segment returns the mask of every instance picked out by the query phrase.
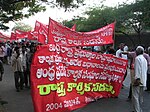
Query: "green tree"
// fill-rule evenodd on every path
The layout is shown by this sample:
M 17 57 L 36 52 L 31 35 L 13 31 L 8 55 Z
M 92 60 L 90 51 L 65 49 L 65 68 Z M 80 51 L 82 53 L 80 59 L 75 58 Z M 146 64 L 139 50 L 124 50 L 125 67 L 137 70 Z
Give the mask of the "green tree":
M 115 11 L 116 9 L 112 7 L 107 7 L 103 6 L 101 7 L 91 8 L 91 9 L 85 12 L 85 13 L 88 17 L 86 22 L 87 26 L 87 28 L 89 31 L 97 29 L 107 25 L 115 21 L 116 20 Z
M 86 31 L 87 31 L 86 26 L 85 28 L 86 20 L 88 20 L 84 17 L 81 17 L 77 16 L 75 17 L 71 20 L 70 21 L 66 20 L 63 21 L 62 24 L 70 28 L 75 24 L 78 25 L 76 27 L 76 31 L 83 31 L 81 32 Z
M 116 16 L 116 8 L 111 7 L 107 7 L 103 6 L 101 7 L 89 8 L 88 10 L 83 13 L 83 16 L 85 17 L 79 17 L 79 16 L 72 20 L 70 21 L 73 22 L 77 23 L 77 26 L 81 26 L 76 28 L 78 29 L 76 30 L 81 31 L 90 31 L 95 30 L 102 27 L 107 25 L 113 22 L 117 19 Z M 67 23 L 66 24 L 67 26 Z
M 12 29 L 13 31 L 18 30 L 25 31 L 25 32 L 33 30 L 31 29 L 33 28 L 29 25 L 19 22 L 20 23 L 16 23 L 16 24 Z
M 149 22 L 150 14 L 150 1 L 148 0 L 136 0 L 135 4 L 133 4 L 133 7 L 134 11 L 139 12 L 141 13 L 141 17 L 145 26 L 146 29 L 150 29 L 150 20 Z
M 102 7 L 104 6 L 100 7 L 90 8 L 88 10 L 83 13 L 83 17 L 80 17 L 78 16 L 73 19 L 69 21 L 65 21 L 63 24 L 69 27 L 73 25 L 73 24 L 77 24 L 77 31 L 85 32 L 87 31 L 91 31 L 102 27 L 111 23 L 115 21 L 115 8 L 109 7 Z
M 76 7 L 80 6 L 78 5 L 82 3 L 83 3 L 84 0 L 0 0 L 0 29 L 8 29 L 9 27 L 4 25 L 4 24 L 9 22 L 10 21 L 16 21 L 24 18 L 24 17 L 28 18 L 29 16 L 34 15 L 34 14 L 39 12 L 47 10 L 46 9 L 46 5 L 49 5 L 51 7 L 61 7 L 65 8 L 65 10 Z
M 137 1 L 136 2 L 131 4 L 127 4 L 123 5 L 118 8 L 118 17 L 120 21 L 120 26 L 125 29 L 123 30 L 129 33 L 127 34 L 136 33 L 138 38 L 138 43 L 136 44 L 141 44 L 142 42 L 142 40 L 141 33 L 149 29 L 146 24 L 147 24 L 150 22 L 145 20 L 149 19 L 145 16 L 145 13 L 149 13 L 150 10 L 147 10 L 143 11 L 144 9 L 143 7 L 147 4 L 142 3 L 146 0 L 141 1 L 143 0 L 139 1 L 141 2 Z
M 150 1 L 148 0 L 135 0 L 137 1 L 129 4 L 122 4 L 117 6 L 119 7 L 107 7 L 103 6 L 99 7 L 91 8 L 85 12 L 83 16 L 84 16 L 87 18 L 79 17 L 76 20 L 76 23 L 81 23 L 79 24 L 80 28 L 76 30 L 81 31 L 89 31 L 94 30 L 113 22 L 116 20 L 116 26 L 115 31 L 117 34 L 121 34 L 126 35 L 131 42 L 132 42 L 133 46 L 137 44 L 141 44 L 142 43 L 142 39 L 141 35 L 143 31 L 144 32 L 148 30 L 150 30 L 150 23 L 149 19 L 150 15 Z M 137 34 L 138 39 L 137 42 L 139 43 L 135 43 L 131 37 L 131 34 L 134 34 L 132 33 Z M 83 19 L 79 22 L 77 22 L 81 18 Z M 70 21 L 74 22 L 73 20 Z M 78 24 L 77 25 L 78 27 Z

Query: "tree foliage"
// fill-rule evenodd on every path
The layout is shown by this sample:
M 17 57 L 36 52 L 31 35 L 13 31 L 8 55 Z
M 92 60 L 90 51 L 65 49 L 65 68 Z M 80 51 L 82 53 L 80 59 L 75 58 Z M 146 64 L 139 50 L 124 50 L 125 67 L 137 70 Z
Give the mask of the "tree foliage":
M 16 23 L 16 24 L 12 29 L 13 31 L 18 30 L 25 31 L 25 32 L 33 30 L 31 29 L 33 28 L 29 25 L 19 22 L 20 23 Z
M 16 21 L 24 18 L 24 17 L 28 18 L 29 16 L 34 15 L 34 14 L 39 12 L 47 10 L 46 9 L 46 5 L 49 5 L 51 7 L 61 7 L 65 8 L 66 11 L 69 8 L 78 7 L 79 5 L 79 4 L 83 3 L 84 0 L 0 0 L 0 29 L 6 29 L 10 28 L 4 25 L 4 24 L 9 22 L 10 21 Z
M 138 1 L 138 0 L 134 3 L 130 4 L 126 4 L 119 7 L 117 11 L 118 12 L 118 16 L 120 24 L 125 28 L 126 33 L 136 33 L 138 38 L 138 43 L 141 44 L 142 42 L 142 38 L 141 36 L 142 32 L 145 32 L 150 29 L 149 25 L 148 25 L 150 22 L 148 21 L 148 17 L 144 15 L 147 14 L 147 16 L 150 12 L 150 8 L 146 8 L 148 4 L 147 0 L 142 0 Z M 149 4 L 150 6 L 150 1 Z
M 115 21 L 116 17 L 115 19 L 115 8 L 109 7 L 94 7 L 96 8 L 91 8 L 84 12 L 84 16 L 86 17 L 80 17 L 78 16 L 73 19 L 74 20 L 68 21 L 66 21 L 65 20 L 64 25 L 69 26 L 70 26 L 71 23 L 73 25 L 74 23 L 77 24 L 77 31 L 82 31 L 87 32 L 85 31 L 90 31 L 100 28 L 109 24 Z
M 133 7 L 134 11 L 141 13 L 141 18 L 143 22 L 145 25 L 145 27 L 149 29 L 150 27 L 150 20 L 149 22 L 150 14 L 150 1 L 148 0 L 137 0 L 135 4 L 133 4 Z
M 100 28 L 109 24 L 115 21 L 115 8 L 109 7 L 101 7 L 97 8 L 93 8 L 85 12 L 86 15 L 88 16 L 87 23 L 88 26 L 87 27 L 89 31 L 92 30 L 94 30 Z
M 80 28 L 77 27 L 77 31 L 89 31 L 94 30 L 111 23 L 115 21 L 116 21 L 116 27 L 115 29 L 116 33 L 123 34 L 127 36 L 132 42 L 134 46 L 135 44 L 135 43 L 130 36 L 131 34 L 136 33 L 138 38 L 138 43 L 141 44 L 142 40 L 141 33 L 146 31 L 150 29 L 150 23 L 149 19 L 150 15 L 150 1 L 148 0 L 135 0 L 137 1 L 129 4 L 122 4 L 117 6 L 119 7 L 109 7 L 103 6 L 99 7 L 91 8 L 84 13 L 85 14 L 87 18 L 82 19 L 83 20 L 79 22 L 81 23 L 76 25 L 78 26 L 79 24 Z M 77 19 L 76 19 L 76 23 L 80 23 L 77 21 L 81 19 Z M 67 25 L 67 22 L 65 22 L 65 25 Z M 71 20 L 72 23 L 75 21 Z M 77 18 L 81 18 L 83 17 L 79 17 Z

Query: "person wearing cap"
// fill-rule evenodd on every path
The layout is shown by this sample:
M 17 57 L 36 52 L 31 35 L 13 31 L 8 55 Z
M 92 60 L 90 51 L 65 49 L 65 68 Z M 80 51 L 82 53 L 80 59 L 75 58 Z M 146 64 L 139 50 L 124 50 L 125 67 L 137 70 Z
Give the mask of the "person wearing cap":
M 124 52 L 124 48 L 125 44 L 123 43 L 122 42 L 119 46 L 119 48 L 116 52 L 116 57 L 121 58 L 123 58 L 122 55 L 123 50 Z
M 94 52 L 100 52 L 101 50 L 101 46 L 94 46 Z
M 129 52 L 125 52 L 122 54 L 127 54 L 128 58 L 128 63 L 129 61 L 128 66 L 130 72 L 131 82 L 130 86 L 129 93 L 127 101 L 130 101 L 132 98 L 132 84 L 134 80 L 134 73 L 135 75 L 134 71 L 135 73 L 134 68 L 135 59 L 137 55 L 136 54 L 136 50 L 133 49 L 133 50 Z M 150 58 L 148 54 L 144 52 L 143 55 L 147 62 L 147 65 L 150 65 Z
M 134 68 L 134 75 L 133 79 L 134 78 L 132 86 L 132 99 L 133 107 L 134 111 L 132 112 L 142 112 L 142 108 L 141 104 L 143 103 L 143 95 L 144 87 L 146 87 L 147 71 L 147 62 L 143 55 L 144 53 L 144 48 L 142 46 L 138 46 L 136 49 L 136 55 L 137 55 L 135 59 Z

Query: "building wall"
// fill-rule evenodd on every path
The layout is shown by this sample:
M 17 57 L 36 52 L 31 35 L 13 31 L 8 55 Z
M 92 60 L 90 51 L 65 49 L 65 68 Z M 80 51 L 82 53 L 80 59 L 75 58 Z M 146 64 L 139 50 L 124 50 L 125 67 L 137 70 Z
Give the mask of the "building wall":
M 139 45 L 139 39 L 137 35 L 138 34 L 132 34 L 134 35 L 130 35 L 128 38 L 126 35 L 115 35 L 115 40 L 114 38 L 115 42 L 115 49 L 117 49 L 117 47 L 118 47 L 120 43 L 124 43 L 131 48 L 134 48 Z M 142 34 L 141 35 L 141 45 L 144 45 L 146 48 L 150 46 L 150 33 L 144 33 Z M 132 40 L 131 42 L 130 38 L 134 41 L 135 45 L 133 45 Z

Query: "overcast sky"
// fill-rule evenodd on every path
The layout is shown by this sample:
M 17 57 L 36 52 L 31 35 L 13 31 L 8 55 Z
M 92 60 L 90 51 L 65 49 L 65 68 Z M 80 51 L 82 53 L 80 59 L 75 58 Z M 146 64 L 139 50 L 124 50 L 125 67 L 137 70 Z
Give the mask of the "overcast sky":
M 100 5 L 102 0 L 85 0 L 86 6 L 83 6 L 70 12 L 64 12 L 64 11 L 62 8 L 61 10 L 57 8 L 49 8 L 49 6 L 45 12 L 43 12 L 39 13 L 34 16 L 31 16 L 31 17 L 27 19 L 24 19 L 20 22 L 24 22 L 24 23 L 29 25 L 33 27 L 34 27 L 36 19 L 37 20 L 45 24 L 48 24 L 49 17 L 50 17 L 55 20 L 58 21 L 67 20 L 65 19 L 69 20 L 73 18 L 75 16 L 80 15 L 89 7 L 96 6 Z M 127 3 L 135 1 L 136 0 L 105 0 L 104 4 L 107 6 L 117 6 L 118 3 L 122 4 L 123 2 L 127 2 Z M 9 25 L 12 28 L 15 24 L 14 22 L 10 22 Z M 10 31 L 4 32 L 6 34 L 10 34 L 11 30 L 12 29 L 8 30 Z
M 34 25 L 33 23 L 37 20 L 43 23 L 48 24 L 49 17 L 50 17 L 55 20 L 57 21 L 61 20 L 60 21 L 68 19 L 69 20 L 73 18 L 74 16 L 81 15 L 88 7 L 97 6 L 99 5 L 100 6 L 99 4 L 101 4 L 101 2 L 99 2 L 104 0 L 85 0 L 86 6 L 79 7 L 78 9 L 74 9 L 73 11 L 69 12 L 64 12 L 64 9 L 61 9 L 61 10 L 57 8 L 47 8 L 47 9 L 44 13 L 42 12 L 37 14 L 33 17 L 31 17 L 28 19 L 24 19 L 23 22 L 28 23 L 31 25 L 32 23 L 33 25 L 31 26 L 35 26 Z M 127 1 L 130 2 L 135 0 L 105 0 L 104 4 L 107 6 L 115 6 L 119 3 L 122 3 Z

